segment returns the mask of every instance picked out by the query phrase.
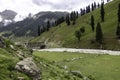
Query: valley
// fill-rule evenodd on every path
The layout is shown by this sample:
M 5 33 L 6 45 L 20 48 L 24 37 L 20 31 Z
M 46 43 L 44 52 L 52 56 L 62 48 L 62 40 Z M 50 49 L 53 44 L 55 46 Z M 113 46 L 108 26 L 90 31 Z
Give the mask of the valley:
M 70 0 L 69 6 L 66 1 L 57 2 L 57 0 L 52 2 L 48 0 L 39 2 L 39 0 L 32 0 L 29 5 L 31 6 L 28 11 L 32 11 L 33 7 L 35 7 L 33 11 L 38 10 L 36 14 L 31 14 L 32 12 L 25 18 L 20 21 L 15 21 L 16 17 L 20 18 L 17 12 L 13 10 L 7 10 L 0 11 L 0 68 L 0 80 L 119 80 L 120 78 L 120 61 L 119 63 L 120 57 L 120 1 L 118 0 L 104 0 L 94 2 L 90 1 L 81 1 L 79 0 L 74 1 Z M 73 7 L 73 4 L 76 5 L 76 10 L 78 5 L 79 10 L 75 11 L 71 11 L 75 8 L 70 8 Z M 50 11 L 46 11 L 49 7 L 51 4 Z M 53 11 L 52 8 L 57 8 L 58 10 Z M 64 10 L 59 11 L 59 8 L 64 8 Z M 82 6 L 82 7 L 77 3 L 80 1 Z M 28 12 L 23 10 L 23 13 Z M 46 9 L 42 11 L 41 8 Z M 28 6 L 26 4 L 22 6 Z M 67 9 L 69 11 L 66 11 L 66 7 Z M 43 4 L 45 4 L 43 8 Z M 40 12 L 38 12 L 39 10 L 40 8 Z M 87 6 L 84 5 L 87 4 Z

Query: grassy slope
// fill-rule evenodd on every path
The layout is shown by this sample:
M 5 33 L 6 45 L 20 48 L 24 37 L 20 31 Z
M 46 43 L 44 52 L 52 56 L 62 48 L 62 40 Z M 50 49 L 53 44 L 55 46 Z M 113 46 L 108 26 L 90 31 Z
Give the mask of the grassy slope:
M 7 52 L 5 49 L 1 49 L 0 47 L 0 80 L 17 80 L 19 76 L 20 77 L 25 77 L 26 80 L 30 80 L 25 74 L 21 73 L 14 69 L 14 68 L 16 64 L 19 60 L 19 58 L 17 57 L 13 57 L 11 53 Z
M 41 42 L 45 41 L 48 45 L 50 47 L 69 47 L 86 48 L 97 48 L 99 47 L 95 44 L 91 44 L 90 41 L 91 39 L 95 39 L 95 32 L 92 32 L 90 24 L 90 18 L 92 14 L 94 15 L 95 19 L 95 23 L 100 22 L 100 9 L 98 9 L 96 10 L 81 17 L 81 16 L 78 18 L 75 25 L 67 26 L 66 23 L 62 23 L 62 24 L 56 27 L 51 28 L 50 31 L 46 32 L 44 32 L 41 36 L 36 38 L 32 40 L 34 42 L 39 41 L 43 41 Z M 105 18 L 105 22 L 103 23 L 101 23 L 103 32 L 104 34 L 104 48 L 111 49 L 116 49 L 116 50 L 120 49 L 120 44 L 116 38 L 115 32 L 116 32 L 117 21 L 117 17 L 118 3 L 120 3 L 120 0 L 115 0 L 105 5 L 105 14 L 106 12 Z M 74 33 L 76 30 L 81 29 L 79 28 L 83 26 L 85 26 L 86 31 L 85 32 L 82 37 L 80 42 L 75 38 Z
M 20 72 L 15 69 L 15 67 L 16 63 L 20 61 L 22 58 L 17 55 L 19 50 L 20 51 L 22 52 L 24 57 L 28 57 L 31 55 L 27 54 L 30 52 L 23 47 L 21 46 L 17 46 L 13 44 L 15 43 L 13 43 L 9 40 L 8 39 L 4 39 L 6 46 L 5 48 L 0 48 L 0 80 L 18 80 L 18 77 L 24 77 L 25 79 L 26 80 L 31 80 L 28 76 L 23 73 Z M 13 50 L 10 46 L 11 44 L 14 48 Z
M 49 52 L 34 52 L 34 57 L 37 58 L 38 58 L 38 63 L 43 62 L 41 61 L 46 60 L 46 62 L 49 62 L 52 66 L 57 67 L 58 65 L 61 66 L 66 66 L 64 65 L 68 66 L 67 70 L 77 71 L 81 71 L 85 76 L 91 76 L 91 78 L 95 78 L 92 80 L 119 80 L 120 78 L 119 73 L 120 75 L 120 64 L 119 59 L 120 61 L 120 56 L 116 56 L 104 55 L 99 55 L 87 54 L 71 53 L 63 52 L 65 53 Z M 55 77 L 61 75 L 58 70 L 57 73 L 59 75 L 53 75 L 55 76 L 50 75 L 50 72 L 51 70 L 48 68 L 43 67 L 42 70 L 42 76 L 44 80 L 48 80 L 48 78 L 54 78 L 51 80 L 54 80 Z M 80 58 L 80 59 L 72 61 L 66 62 L 66 60 L 70 60 L 74 58 Z M 52 69 L 52 71 L 57 71 L 56 70 L 56 69 Z M 60 79 L 59 77 L 58 80 Z M 72 80 L 74 79 L 69 79 Z M 76 79 L 79 80 L 81 79 Z M 54 62 L 56 63 L 53 63 Z

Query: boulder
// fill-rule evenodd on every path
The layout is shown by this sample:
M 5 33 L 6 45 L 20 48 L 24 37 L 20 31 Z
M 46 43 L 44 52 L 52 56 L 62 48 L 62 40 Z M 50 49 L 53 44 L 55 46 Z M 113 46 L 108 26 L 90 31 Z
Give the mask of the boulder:
M 78 77 L 83 78 L 84 78 L 84 77 L 80 71 L 71 71 L 72 74 Z
M 90 79 L 82 74 L 80 71 L 73 71 L 69 72 L 76 76 L 83 79 L 84 80 L 93 80 L 91 79 Z
M 34 80 L 41 80 L 41 75 L 40 77 L 41 73 L 39 69 L 33 61 L 33 59 L 31 58 L 27 58 L 17 63 L 15 67 L 17 70 L 22 72 L 26 74 L 32 78 Z

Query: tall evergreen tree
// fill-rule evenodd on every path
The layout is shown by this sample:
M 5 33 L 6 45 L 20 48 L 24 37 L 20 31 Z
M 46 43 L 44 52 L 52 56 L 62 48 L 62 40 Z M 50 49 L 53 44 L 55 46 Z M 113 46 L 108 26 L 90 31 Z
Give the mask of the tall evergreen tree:
M 50 27 L 50 23 L 51 22 L 47 21 L 47 31 L 49 31 Z
M 102 44 L 103 39 L 103 35 L 100 23 L 98 21 L 96 29 L 96 41 L 100 44 Z
M 86 8 L 86 13 L 89 13 L 90 11 L 90 6 L 89 4 Z
M 91 19 L 91 23 L 92 31 L 94 31 L 94 24 L 95 26 L 94 20 L 94 16 L 92 14 Z
M 101 21 L 104 22 L 105 14 L 104 6 L 104 2 L 102 2 L 101 7 Z
M 83 33 L 85 32 L 85 27 L 84 26 L 80 28 L 80 32 Z
M 107 0 L 108 3 L 110 0 Z
M 76 13 L 76 18 L 78 18 L 79 14 L 77 10 Z
M 97 7 L 96 2 L 94 2 L 94 9 L 98 8 Z
M 119 2 L 118 9 L 118 21 L 120 24 L 120 4 Z
M 79 42 L 81 37 L 81 33 L 78 29 L 78 31 L 75 31 L 75 36 L 78 40 Z
M 97 8 L 101 7 L 100 6 L 100 4 L 98 2 Z
M 75 24 L 77 16 L 76 17 L 76 12 L 74 10 L 73 15 L 73 26 Z
M 38 26 L 38 35 L 39 37 L 41 33 L 40 26 Z
M 116 34 L 119 40 L 120 38 L 120 24 L 119 22 L 116 30 Z
M 75 11 L 72 11 L 70 15 L 70 21 L 71 19 L 73 26 L 75 24 L 77 17 L 77 15 Z
M 41 32 L 45 32 L 46 31 L 46 27 L 43 25 L 43 31 Z
M 86 10 L 81 8 L 80 10 L 81 14 L 80 12 L 81 16 L 85 14 L 86 12 Z
M 70 20 L 73 21 L 73 10 L 70 14 Z
M 70 24 L 70 20 L 69 13 L 66 17 L 66 22 L 69 27 Z
M 94 9 L 94 7 L 93 2 L 91 6 L 92 12 Z

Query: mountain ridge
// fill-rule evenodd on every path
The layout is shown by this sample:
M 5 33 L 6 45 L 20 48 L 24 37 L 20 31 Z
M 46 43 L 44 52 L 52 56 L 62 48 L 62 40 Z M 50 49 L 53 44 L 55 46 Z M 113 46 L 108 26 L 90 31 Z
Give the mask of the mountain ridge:
M 41 12 L 35 15 L 30 18 L 31 17 L 28 17 L 25 19 L 21 21 L 19 21 L 15 23 L 11 23 L 11 24 L 0 28 L 0 32 L 4 34 L 3 36 L 8 36 L 6 37 L 13 36 L 27 36 L 25 35 L 32 36 L 37 36 L 38 34 L 37 35 L 38 31 L 37 33 L 38 30 L 37 29 L 38 25 L 42 26 L 46 26 L 46 23 L 48 20 L 53 22 L 50 23 L 57 21 L 56 20 L 62 17 L 65 17 L 67 13 L 68 12 L 51 12 L 47 11 L 49 12 Z M 5 32 L 11 32 L 9 33 L 3 33 Z

